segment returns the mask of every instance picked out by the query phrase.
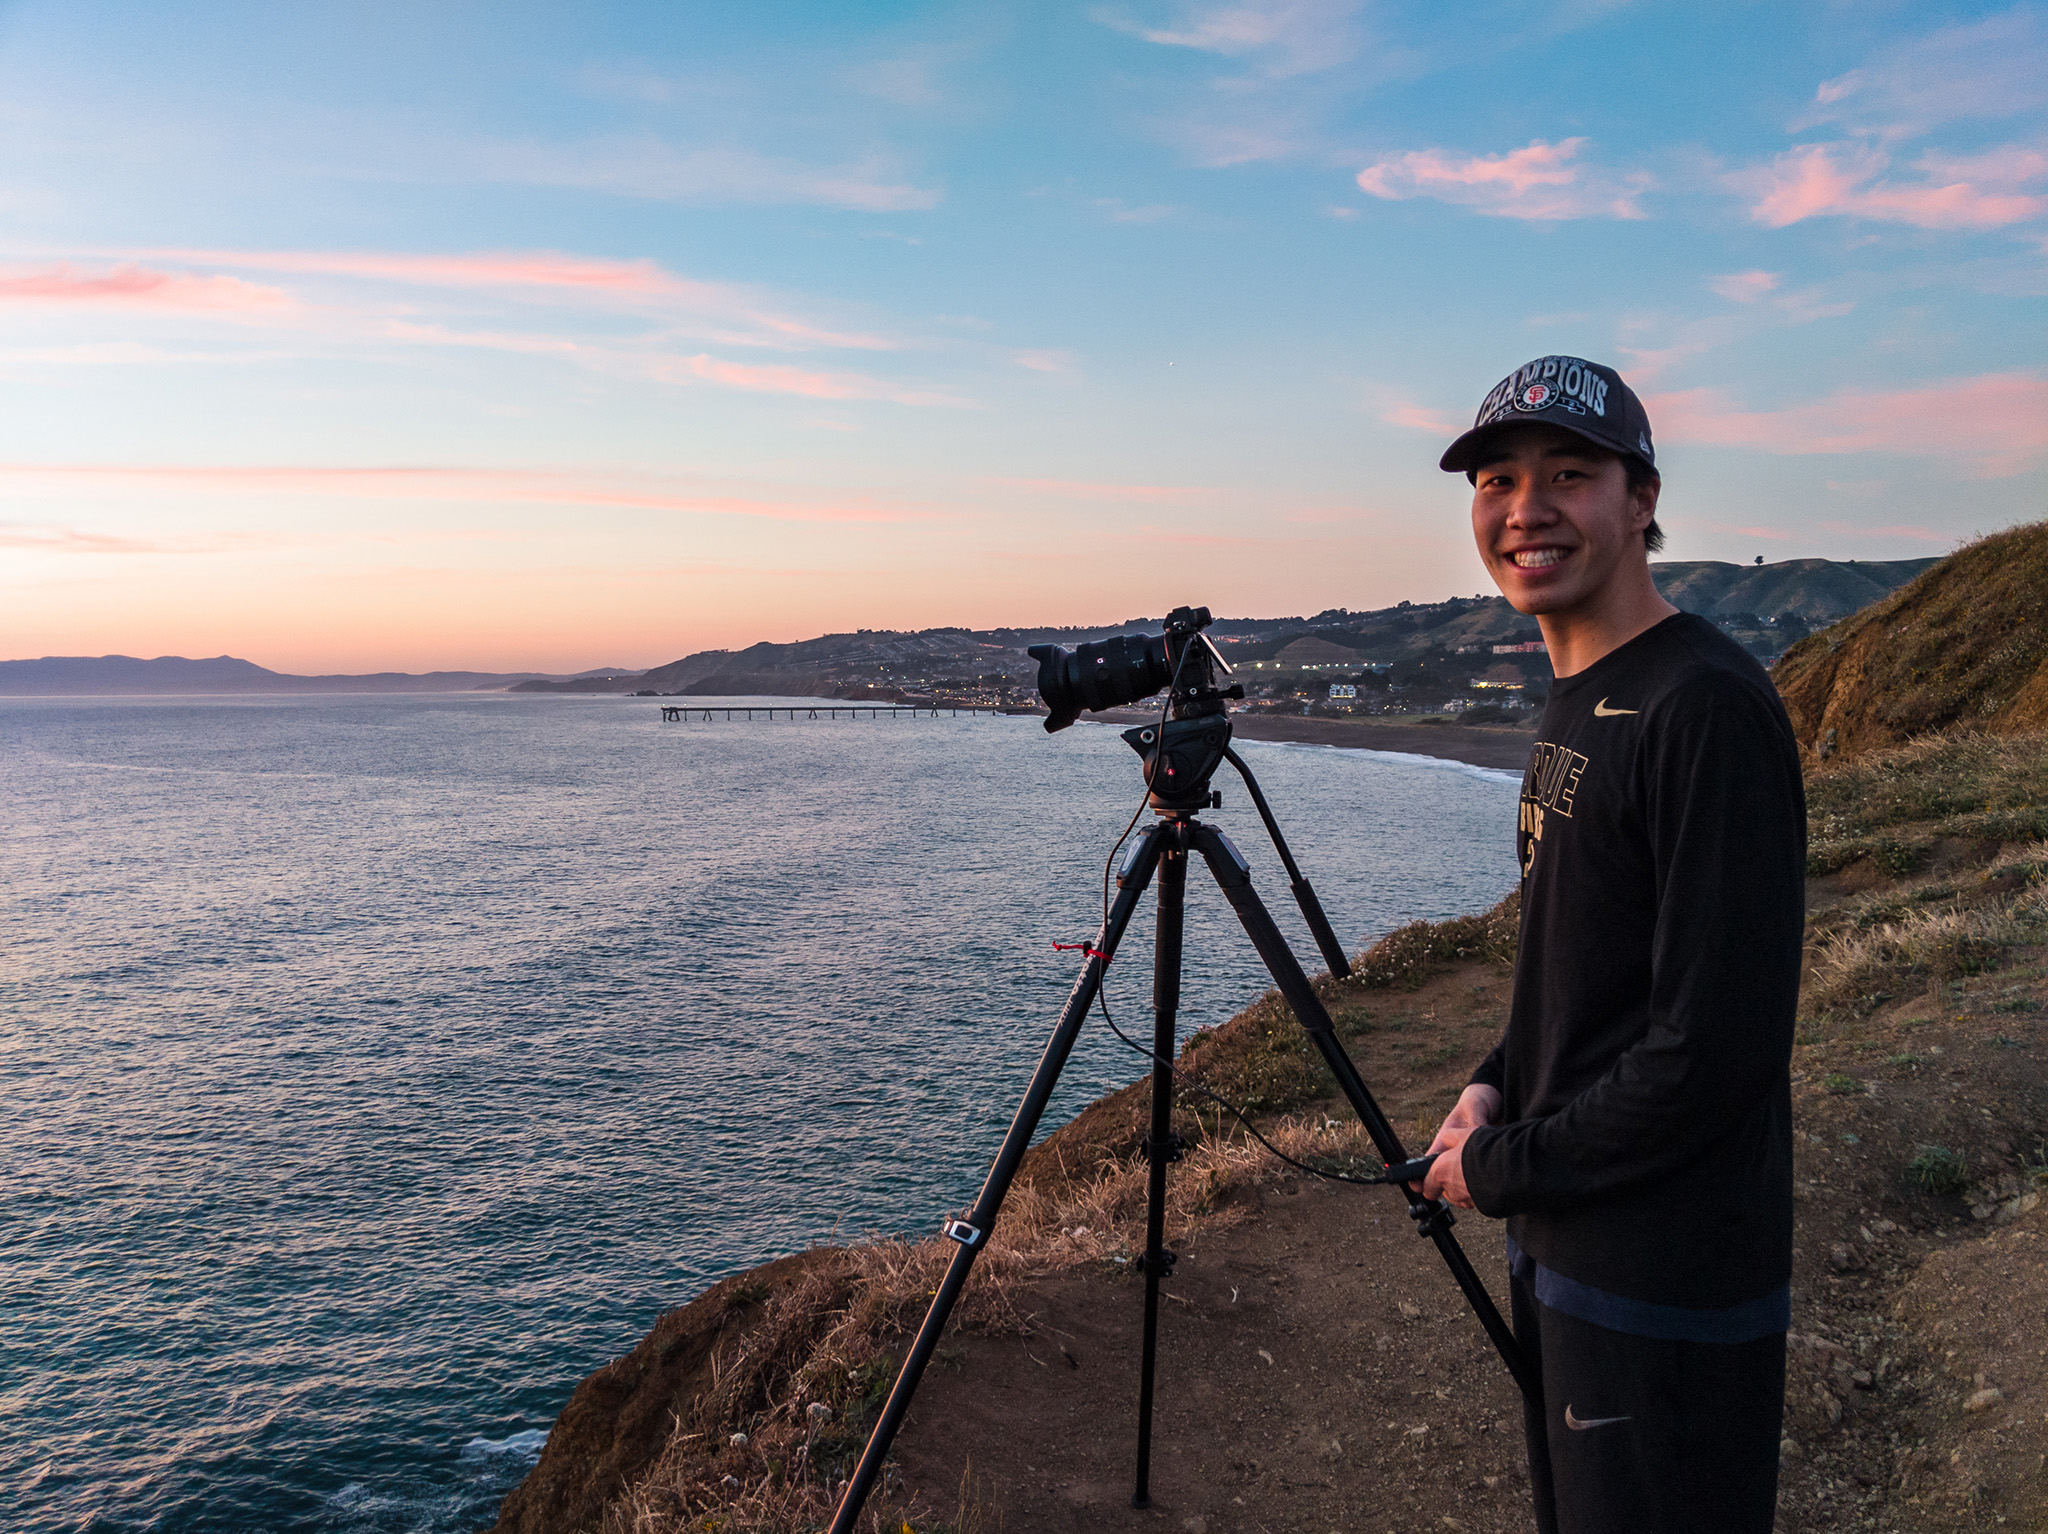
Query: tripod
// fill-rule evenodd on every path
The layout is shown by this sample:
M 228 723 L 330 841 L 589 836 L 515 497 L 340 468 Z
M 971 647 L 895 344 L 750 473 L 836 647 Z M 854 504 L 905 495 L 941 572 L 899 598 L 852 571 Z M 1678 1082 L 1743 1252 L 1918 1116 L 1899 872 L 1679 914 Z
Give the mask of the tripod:
M 1231 747 L 1229 718 L 1219 712 L 1126 731 L 1123 738 L 1145 758 L 1156 822 L 1134 837 L 1116 871 L 1117 893 L 971 1211 L 942 1228 L 957 1247 L 829 1526 L 832 1534 L 854 1534 L 854 1525 L 888 1454 L 918 1384 L 989 1233 L 1141 896 L 1157 875 L 1152 1094 L 1147 1138 L 1148 1202 L 1137 1458 L 1133 1507 L 1150 1507 L 1151 1438 L 1160 1282 L 1172 1272 L 1176 1256 L 1164 1247 L 1166 1169 L 1183 1148 L 1171 1122 L 1187 867 L 1191 853 L 1201 856 L 1296 1018 L 1301 1022 L 1386 1165 L 1410 1171 L 1399 1137 L 1342 1047 L 1327 1010 L 1250 881 L 1249 865 L 1225 833 L 1199 820 L 1197 810 L 1221 804 L 1209 781 L 1225 759 L 1241 774 L 1288 872 L 1296 900 L 1334 976 L 1350 973 L 1342 950 L 1307 880 L 1301 876 L 1257 781 Z M 1420 1234 L 1432 1240 L 1527 1400 L 1540 1402 L 1540 1379 L 1451 1231 L 1453 1211 L 1400 1181 Z

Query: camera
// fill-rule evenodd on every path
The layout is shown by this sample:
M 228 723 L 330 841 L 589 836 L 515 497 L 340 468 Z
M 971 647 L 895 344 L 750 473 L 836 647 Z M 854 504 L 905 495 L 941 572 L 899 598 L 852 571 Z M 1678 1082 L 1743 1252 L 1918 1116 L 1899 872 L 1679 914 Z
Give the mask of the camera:
M 1044 728 L 1051 733 L 1073 724 L 1083 709 L 1093 712 L 1131 703 L 1171 686 L 1175 718 L 1221 711 L 1223 698 L 1244 696 L 1240 687 L 1220 692 L 1214 685 L 1216 668 L 1231 669 L 1202 631 L 1214 620 L 1208 608 L 1179 607 L 1167 615 L 1162 635 L 1126 634 L 1080 645 L 1071 651 L 1054 643 L 1030 646 L 1026 654 L 1039 662 L 1037 690 L 1050 711 Z

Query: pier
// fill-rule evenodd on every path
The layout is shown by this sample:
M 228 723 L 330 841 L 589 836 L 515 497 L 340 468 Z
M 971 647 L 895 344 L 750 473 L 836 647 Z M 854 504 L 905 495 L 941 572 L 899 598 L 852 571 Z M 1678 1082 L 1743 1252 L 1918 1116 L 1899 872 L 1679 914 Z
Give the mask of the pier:
M 662 705 L 661 715 L 664 722 L 709 722 L 741 720 L 752 721 L 757 715 L 771 721 L 779 717 L 794 721 L 801 717 L 809 720 L 846 718 L 956 717 L 964 711 L 972 717 L 985 713 L 993 715 L 1003 712 L 1000 708 L 969 705 L 841 704 L 801 707 L 747 707 Z

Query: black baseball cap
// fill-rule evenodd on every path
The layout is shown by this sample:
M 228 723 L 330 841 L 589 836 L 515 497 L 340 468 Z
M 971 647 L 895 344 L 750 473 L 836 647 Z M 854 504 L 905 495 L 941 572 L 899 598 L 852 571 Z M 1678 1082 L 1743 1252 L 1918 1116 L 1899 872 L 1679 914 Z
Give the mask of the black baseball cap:
M 1537 423 L 1557 426 L 1618 454 L 1637 459 L 1654 470 L 1655 460 L 1648 418 L 1641 401 L 1614 369 L 1576 357 L 1551 355 L 1526 363 L 1495 385 L 1479 407 L 1473 427 L 1450 445 L 1439 462 L 1446 472 L 1470 472 L 1493 437 L 1515 425 Z

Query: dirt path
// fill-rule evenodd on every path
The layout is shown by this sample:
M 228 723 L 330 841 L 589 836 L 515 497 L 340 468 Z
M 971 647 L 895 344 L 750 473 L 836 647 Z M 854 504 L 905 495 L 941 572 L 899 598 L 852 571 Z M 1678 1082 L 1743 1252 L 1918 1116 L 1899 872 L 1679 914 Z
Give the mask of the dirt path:
M 1253 1193 L 1245 1223 L 1186 1242 L 1163 1309 L 1150 1514 L 1131 1511 L 1142 1284 L 1138 1278 L 1078 1277 L 1036 1285 L 1023 1303 L 1036 1314 L 1031 1338 L 960 1338 L 928 1377 L 897 1448 L 909 1488 L 950 1520 L 968 1467 L 1011 1531 L 1058 1534 L 1142 1528 L 1216 1534 L 1226 1531 L 1529 1530 L 1517 1392 L 1431 1245 L 1417 1238 L 1398 1198 L 1384 1190 L 1339 1188 L 1302 1178 Z M 1502 1280 L 1500 1227 L 1470 1216 L 1459 1231 L 1490 1284 Z

